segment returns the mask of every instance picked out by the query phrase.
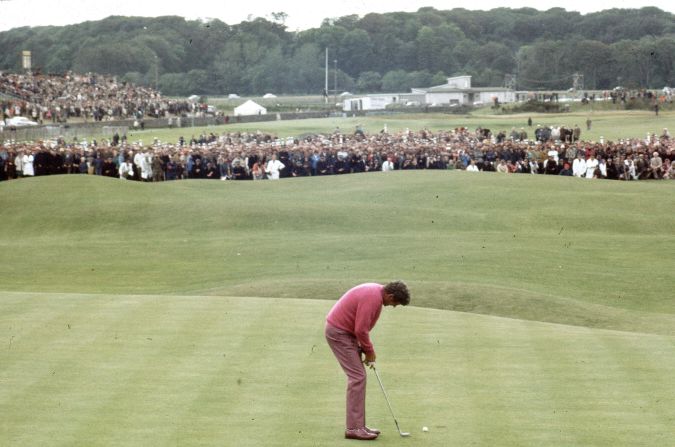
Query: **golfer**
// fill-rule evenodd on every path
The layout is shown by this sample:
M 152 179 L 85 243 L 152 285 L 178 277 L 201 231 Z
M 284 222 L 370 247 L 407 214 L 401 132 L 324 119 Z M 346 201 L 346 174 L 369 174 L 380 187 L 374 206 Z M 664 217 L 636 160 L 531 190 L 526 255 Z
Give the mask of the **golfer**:
M 367 283 L 356 286 L 345 293 L 334 305 L 326 318 L 325 335 L 330 347 L 347 376 L 348 382 L 346 396 L 346 425 L 345 438 L 351 439 L 368 440 L 376 439 L 380 432 L 376 429 L 365 427 L 366 370 L 363 363 L 369 364 L 375 362 L 376 356 L 369 334 L 379 318 L 383 306 L 408 305 L 410 300 L 409 292 L 406 284 L 400 281 L 395 281 L 387 284 Z M 362 361 L 361 352 L 366 357 Z

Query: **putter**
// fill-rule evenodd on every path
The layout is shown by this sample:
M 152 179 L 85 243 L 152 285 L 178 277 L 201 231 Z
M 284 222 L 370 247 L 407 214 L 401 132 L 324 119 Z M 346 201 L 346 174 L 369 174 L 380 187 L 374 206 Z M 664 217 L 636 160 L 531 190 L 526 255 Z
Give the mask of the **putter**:
M 391 406 L 386 392 L 383 386 L 382 382 L 376 369 L 374 363 L 370 363 L 369 366 L 375 373 L 376 377 L 384 395 L 385 399 L 398 431 L 401 437 L 409 437 L 411 433 L 407 432 L 402 432 L 400 428 Z

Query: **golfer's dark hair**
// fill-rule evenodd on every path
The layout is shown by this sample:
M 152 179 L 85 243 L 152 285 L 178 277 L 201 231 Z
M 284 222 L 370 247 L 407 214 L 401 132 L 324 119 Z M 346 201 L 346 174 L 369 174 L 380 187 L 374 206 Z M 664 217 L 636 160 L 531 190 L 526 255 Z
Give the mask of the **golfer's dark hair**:
M 394 281 L 385 285 L 384 290 L 388 294 L 392 295 L 394 300 L 401 305 L 408 305 L 410 301 L 410 296 L 409 291 L 406 284 L 402 281 Z

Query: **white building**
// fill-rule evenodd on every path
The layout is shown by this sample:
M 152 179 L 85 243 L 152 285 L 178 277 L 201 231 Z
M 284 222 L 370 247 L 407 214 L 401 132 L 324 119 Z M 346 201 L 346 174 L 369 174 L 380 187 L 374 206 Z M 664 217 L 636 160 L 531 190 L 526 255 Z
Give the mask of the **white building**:
M 413 92 L 421 93 L 425 93 L 425 103 L 430 104 L 445 105 L 449 104 L 464 105 L 475 105 L 492 104 L 496 98 L 501 103 L 505 103 L 514 102 L 516 99 L 514 90 L 500 87 L 483 87 L 477 88 L 471 87 L 471 76 L 449 77 L 446 84 L 422 89 L 413 89 Z
M 384 109 L 390 104 L 415 105 L 474 105 L 493 104 L 495 99 L 502 103 L 516 102 L 516 93 L 510 89 L 499 87 L 487 87 L 475 88 L 471 86 L 471 76 L 448 77 L 446 84 L 425 88 L 412 88 L 411 93 L 385 94 L 378 94 L 346 99 L 343 105 L 343 111 L 372 110 Z
M 343 111 L 374 110 L 384 110 L 389 104 L 414 105 L 419 105 L 423 103 L 424 99 L 424 94 L 412 93 L 388 93 L 384 94 L 376 94 L 351 98 L 345 98 L 343 102 Z

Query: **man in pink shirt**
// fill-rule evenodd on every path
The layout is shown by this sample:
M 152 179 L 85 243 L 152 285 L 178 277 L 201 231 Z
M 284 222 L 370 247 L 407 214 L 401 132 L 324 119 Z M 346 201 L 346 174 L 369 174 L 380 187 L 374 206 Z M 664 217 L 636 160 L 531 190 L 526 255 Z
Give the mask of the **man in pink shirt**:
M 370 340 L 369 333 L 377 322 L 383 306 L 409 305 L 410 297 L 406 284 L 400 281 L 395 281 L 384 285 L 369 283 L 358 285 L 346 292 L 333 306 L 326 319 L 325 336 L 330 347 L 348 378 L 347 395 L 346 428 L 345 437 L 349 439 L 372 440 L 378 438 L 379 430 L 366 427 L 365 418 L 366 374 L 364 363 L 369 364 L 376 361 L 375 350 Z M 365 359 L 360 356 L 363 352 Z

